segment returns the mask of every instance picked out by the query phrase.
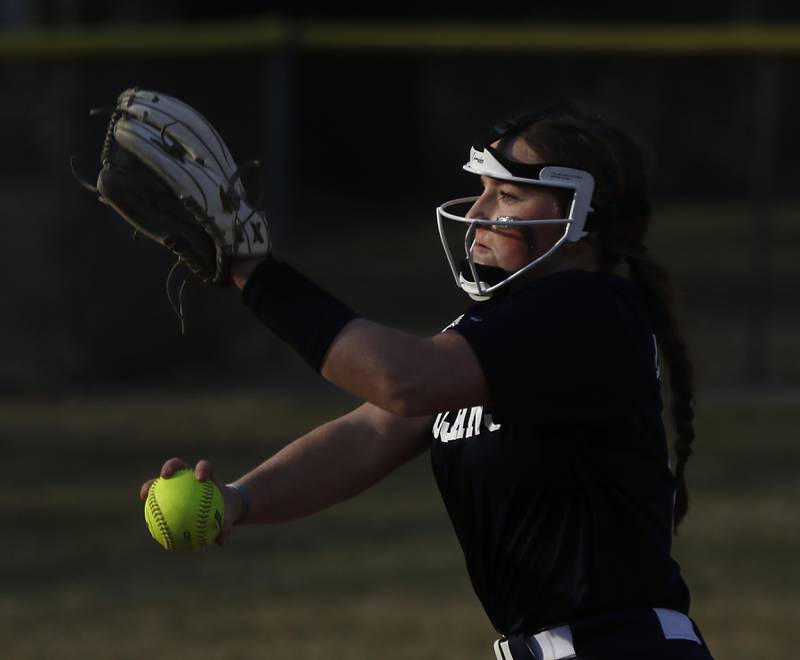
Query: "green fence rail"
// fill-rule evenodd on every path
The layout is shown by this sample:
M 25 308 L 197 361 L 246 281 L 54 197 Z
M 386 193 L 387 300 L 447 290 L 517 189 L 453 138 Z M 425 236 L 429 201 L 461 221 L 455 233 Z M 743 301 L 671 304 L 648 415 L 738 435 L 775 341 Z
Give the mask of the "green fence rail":
M 420 53 L 490 53 L 521 52 L 643 54 L 658 56 L 756 54 L 800 54 L 800 24 L 688 24 L 632 25 L 528 24 L 445 22 L 375 22 L 291 21 L 280 19 L 259 19 L 245 22 L 218 22 L 150 23 L 59 27 L 21 30 L 8 28 L 0 32 L 0 58 L 101 57 L 139 55 L 188 55 L 249 51 L 267 51 L 288 46 L 303 50 L 374 51 Z

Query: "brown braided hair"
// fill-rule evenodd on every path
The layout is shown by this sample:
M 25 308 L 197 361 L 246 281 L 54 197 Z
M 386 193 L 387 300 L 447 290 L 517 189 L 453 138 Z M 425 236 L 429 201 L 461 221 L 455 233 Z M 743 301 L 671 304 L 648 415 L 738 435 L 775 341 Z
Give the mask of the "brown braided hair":
M 573 107 L 561 107 L 552 112 L 542 112 L 540 118 L 520 132 L 519 136 L 544 160 L 589 171 L 595 179 L 595 189 L 592 201 L 594 212 L 589 215 L 590 240 L 599 247 L 601 269 L 615 271 L 622 261 L 627 262 L 629 278 L 639 285 L 654 322 L 656 337 L 668 370 L 672 396 L 671 415 L 677 437 L 674 446 L 676 461 L 674 474 L 676 485 L 673 527 L 675 534 L 688 509 L 688 493 L 685 478 L 685 466 L 691 454 L 694 437 L 694 398 L 693 365 L 674 310 L 675 294 L 668 270 L 649 255 L 643 243 L 651 220 L 651 214 L 646 182 L 644 157 L 641 150 L 633 140 L 601 119 L 583 114 Z

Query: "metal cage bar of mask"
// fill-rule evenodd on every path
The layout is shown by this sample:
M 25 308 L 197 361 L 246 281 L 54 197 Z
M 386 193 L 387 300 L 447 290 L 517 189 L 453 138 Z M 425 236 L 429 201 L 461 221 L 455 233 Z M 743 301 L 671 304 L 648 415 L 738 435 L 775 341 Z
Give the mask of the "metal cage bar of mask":
M 461 289 L 460 270 L 454 258 L 443 227 L 443 218 L 469 225 L 465 234 L 464 241 L 465 256 L 479 296 L 490 296 L 499 289 L 515 280 L 549 257 L 562 245 L 569 240 L 570 229 L 576 220 L 573 216 L 575 201 L 573 197 L 567 218 L 539 219 L 525 220 L 504 216 L 495 220 L 483 219 L 471 219 L 448 212 L 448 208 L 462 204 L 473 204 L 480 196 L 471 196 L 450 200 L 437 207 L 436 212 L 438 233 L 449 265 L 457 286 Z M 511 274 L 501 282 L 485 288 L 478 275 L 471 252 L 475 233 L 478 226 L 520 226 L 547 225 L 564 224 L 564 232 L 554 244 L 544 253 L 522 268 Z M 573 188 L 568 184 L 554 187 Z

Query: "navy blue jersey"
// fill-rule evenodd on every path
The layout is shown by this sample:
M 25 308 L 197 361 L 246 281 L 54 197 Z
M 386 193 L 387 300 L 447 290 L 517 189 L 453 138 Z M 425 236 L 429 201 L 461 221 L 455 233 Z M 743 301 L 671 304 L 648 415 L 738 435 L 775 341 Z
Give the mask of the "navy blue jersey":
M 471 345 L 488 382 L 492 405 L 439 413 L 433 426 L 431 459 L 436 479 L 463 551 L 473 586 L 497 632 L 508 635 L 534 632 L 588 614 L 640 607 L 662 607 L 688 613 L 689 595 L 676 562 L 670 558 L 674 488 L 662 418 L 657 350 L 651 320 L 637 287 L 625 279 L 603 272 L 565 271 L 533 280 L 503 299 L 474 304 L 453 326 Z

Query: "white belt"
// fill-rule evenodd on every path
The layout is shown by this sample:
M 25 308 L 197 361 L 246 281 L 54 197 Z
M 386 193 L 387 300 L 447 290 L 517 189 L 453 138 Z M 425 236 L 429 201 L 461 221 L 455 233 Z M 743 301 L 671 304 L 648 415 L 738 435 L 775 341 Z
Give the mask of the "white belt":
M 534 635 L 527 640 L 528 648 L 536 660 L 557 660 L 575 657 L 576 653 L 574 648 L 571 629 L 567 624 L 559 627 L 543 631 Z M 510 650 L 508 640 L 502 639 L 494 642 L 494 649 L 497 660 L 515 660 Z
M 572 630 L 569 625 L 565 625 L 539 632 L 527 639 L 527 645 L 530 652 L 536 660 L 563 660 L 576 657 L 576 653 L 573 642 Z M 701 644 L 690 619 L 682 613 L 672 610 L 660 608 L 653 608 L 661 627 L 665 639 L 672 640 L 678 639 L 691 641 Z M 505 639 L 501 639 L 494 642 L 495 655 L 497 660 L 523 660 L 514 658 L 509 647 L 509 642 Z

